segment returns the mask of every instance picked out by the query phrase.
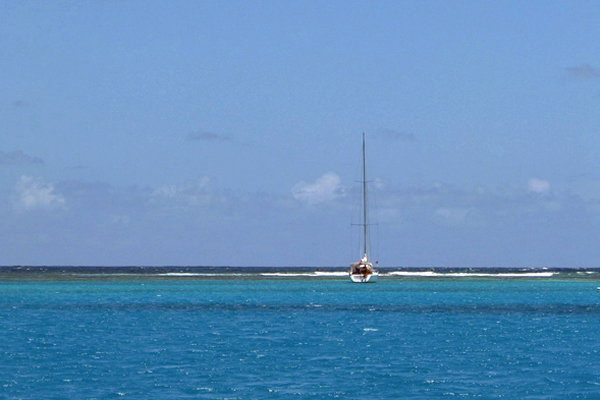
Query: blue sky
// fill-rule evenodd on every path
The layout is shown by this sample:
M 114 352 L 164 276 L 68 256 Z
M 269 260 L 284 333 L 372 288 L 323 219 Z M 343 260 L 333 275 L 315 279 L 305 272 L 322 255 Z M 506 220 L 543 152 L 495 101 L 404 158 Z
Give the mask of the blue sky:
M 354 230 L 361 133 L 367 136 L 377 256 L 382 266 L 600 267 L 600 53 L 600 5 L 591 1 L 288 1 L 225 2 L 193 1 L 97 1 L 30 1 L 0 2 L 0 265 L 226 265 L 313 266 L 346 265 L 359 257 Z

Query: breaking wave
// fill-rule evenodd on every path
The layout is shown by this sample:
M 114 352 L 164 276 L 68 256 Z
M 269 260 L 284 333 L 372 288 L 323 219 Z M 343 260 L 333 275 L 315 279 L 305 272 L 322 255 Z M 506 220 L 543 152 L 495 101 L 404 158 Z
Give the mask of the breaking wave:
M 498 278 L 528 278 L 537 277 L 541 278 L 554 276 L 556 272 L 529 272 L 493 273 L 455 272 L 443 273 L 432 271 L 394 271 L 383 275 L 411 277 L 450 277 L 454 278 L 459 277 L 475 277 Z

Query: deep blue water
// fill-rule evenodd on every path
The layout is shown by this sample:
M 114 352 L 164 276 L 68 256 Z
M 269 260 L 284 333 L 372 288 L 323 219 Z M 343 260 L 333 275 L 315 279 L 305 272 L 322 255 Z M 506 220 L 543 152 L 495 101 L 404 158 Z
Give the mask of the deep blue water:
M 395 399 L 477 398 L 534 399 L 600 399 L 600 294 L 595 280 L 525 279 L 382 279 L 376 285 L 352 285 L 344 279 L 278 279 L 70 281 L 0 281 L 0 399 L 269 399 L 294 398 Z

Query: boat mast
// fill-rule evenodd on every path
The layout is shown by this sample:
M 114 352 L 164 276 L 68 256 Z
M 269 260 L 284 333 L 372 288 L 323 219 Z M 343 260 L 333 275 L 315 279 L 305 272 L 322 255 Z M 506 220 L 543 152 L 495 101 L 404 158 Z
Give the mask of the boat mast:
M 367 192 L 366 169 L 366 156 L 365 135 L 363 131 L 363 136 L 362 157 L 363 165 L 362 173 L 363 177 L 362 182 L 363 188 L 363 227 L 364 249 L 364 255 L 367 256 L 368 232 L 368 227 L 367 204 Z

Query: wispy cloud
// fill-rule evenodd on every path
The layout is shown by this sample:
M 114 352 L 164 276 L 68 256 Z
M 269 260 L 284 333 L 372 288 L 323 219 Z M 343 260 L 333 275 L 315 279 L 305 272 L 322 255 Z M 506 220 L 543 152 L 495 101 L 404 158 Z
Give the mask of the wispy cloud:
M 453 207 L 447 208 L 448 207 L 443 207 L 435 210 L 432 217 L 434 221 L 447 225 L 460 225 L 464 224 L 466 219 L 468 215 L 471 210 L 468 208 Z
M 583 64 L 580 66 L 574 67 L 570 67 L 566 69 L 570 76 L 576 79 L 587 80 L 592 79 L 596 79 L 600 78 L 600 69 L 592 66 L 588 64 Z
M 182 206 L 188 206 L 192 207 L 197 206 L 207 205 L 213 202 L 215 196 L 212 192 L 210 185 L 210 179 L 207 175 L 196 181 L 178 185 L 166 185 L 156 188 L 152 195 L 152 203 L 159 203 L 172 204 Z
M 23 153 L 20 149 L 12 152 L 6 152 L 0 151 L 0 165 L 21 165 L 44 164 L 44 160 L 38 157 L 32 157 Z
M 192 132 L 187 135 L 186 140 L 189 141 L 215 142 L 224 141 L 229 141 L 232 139 L 228 136 L 222 135 L 210 132 Z
M 17 211 L 27 211 L 39 209 L 57 209 L 65 206 L 65 197 L 60 193 L 56 192 L 54 185 L 50 183 L 45 183 L 42 178 L 35 178 L 28 176 L 22 176 L 17 184 L 15 188 L 15 194 L 13 198 L 13 208 Z
M 400 189 L 387 189 L 379 194 L 378 203 L 389 223 L 401 221 L 405 224 L 419 225 L 427 221 L 448 226 L 482 227 L 501 227 L 507 224 L 519 224 L 526 220 L 530 222 L 539 217 L 539 223 L 543 224 L 549 214 L 558 219 L 570 212 L 586 209 L 586 205 L 578 198 L 568 193 L 551 189 L 551 184 L 546 180 L 531 178 L 523 185 L 491 189 L 482 186 L 471 189 L 443 184 L 437 184 L 431 187 L 408 187 Z M 379 210 L 374 210 L 377 215 Z
M 528 183 L 527 187 L 530 192 L 538 193 L 539 194 L 543 194 L 547 193 L 550 189 L 550 183 L 547 181 L 535 178 L 531 178 L 528 182 Z
M 292 189 L 292 194 L 295 199 L 311 205 L 331 201 L 339 197 L 344 197 L 344 188 L 341 184 L 341 180 L 339 176 L 332 172 L 330 172 L 323 175 L 314 182 L 312 183 L 307 183 L 304 181 L 297 183 Z
M 339 238 L 353 231 L 348 225 L 353 198 L 347 192 L 337 174 L 330 172 L 308 182 L 299 182 L 286 196 L 220 191 L 206 176 L 194 181 L 157 187 L 118 187 L 96 182 L 63 181 L 50 183 L 41 178 L 26 176 L 20 178 L 9 194 L 0 190 L 0 215 L 5 226 L 4 248 L 16 259 L 31 257 L 23 250 L 10 250 L 13 238 L 23 238 L 22 249 L 30 249 L 33 256 L 37 246 L 49 245 L 40 262 L 57 264 L 64 263 L 117 265 L 126 263 L 139 264 L 175 263 L 185 265 L 195 262 L 240 265 L 267 263 L 290 263 L 307 265 L 327 259 L 334 265 L 346 259 L 348 242 Z M 432 186 L 386 186 L 373 193 L 372 221 L 379 223 L 382 234 L 378 242 L 389 263 L 404 263 L 408 265 L 558 265 L 575 260 L 593 259 L 594 251 L 579 255 L 580 248 L 593 249 L 593 238 L 599 235 L 596 222 L 600 215 L 597 197 L 587 200 L 555 187 L 543 179 L 531 179 L 512 186 L 493 188 L 478 187 L 468 188 L 440 183 Z M 289 259 L 299 244 L 309 249 L 315 237 L 328 246 L 317 246 L 299 259 Z M 576 238 L 571 250 L 563 242 L 568 235 Z M 64 243 L 70 243 L 72 251 L 67 255 L 61 250 Z M 587 240 L 588 246 L 579 246 L 577 240 Z M 521 249 L 532 249 L 533 254 L 523 253 Z
M 387 140 L 393 141 L 408 142 L 416 142 L 417 140 L 416 136 L 412 133 L 400 132 L 394 130 L 388 129 L 377 129 L 377 135 L 381 138 Z

